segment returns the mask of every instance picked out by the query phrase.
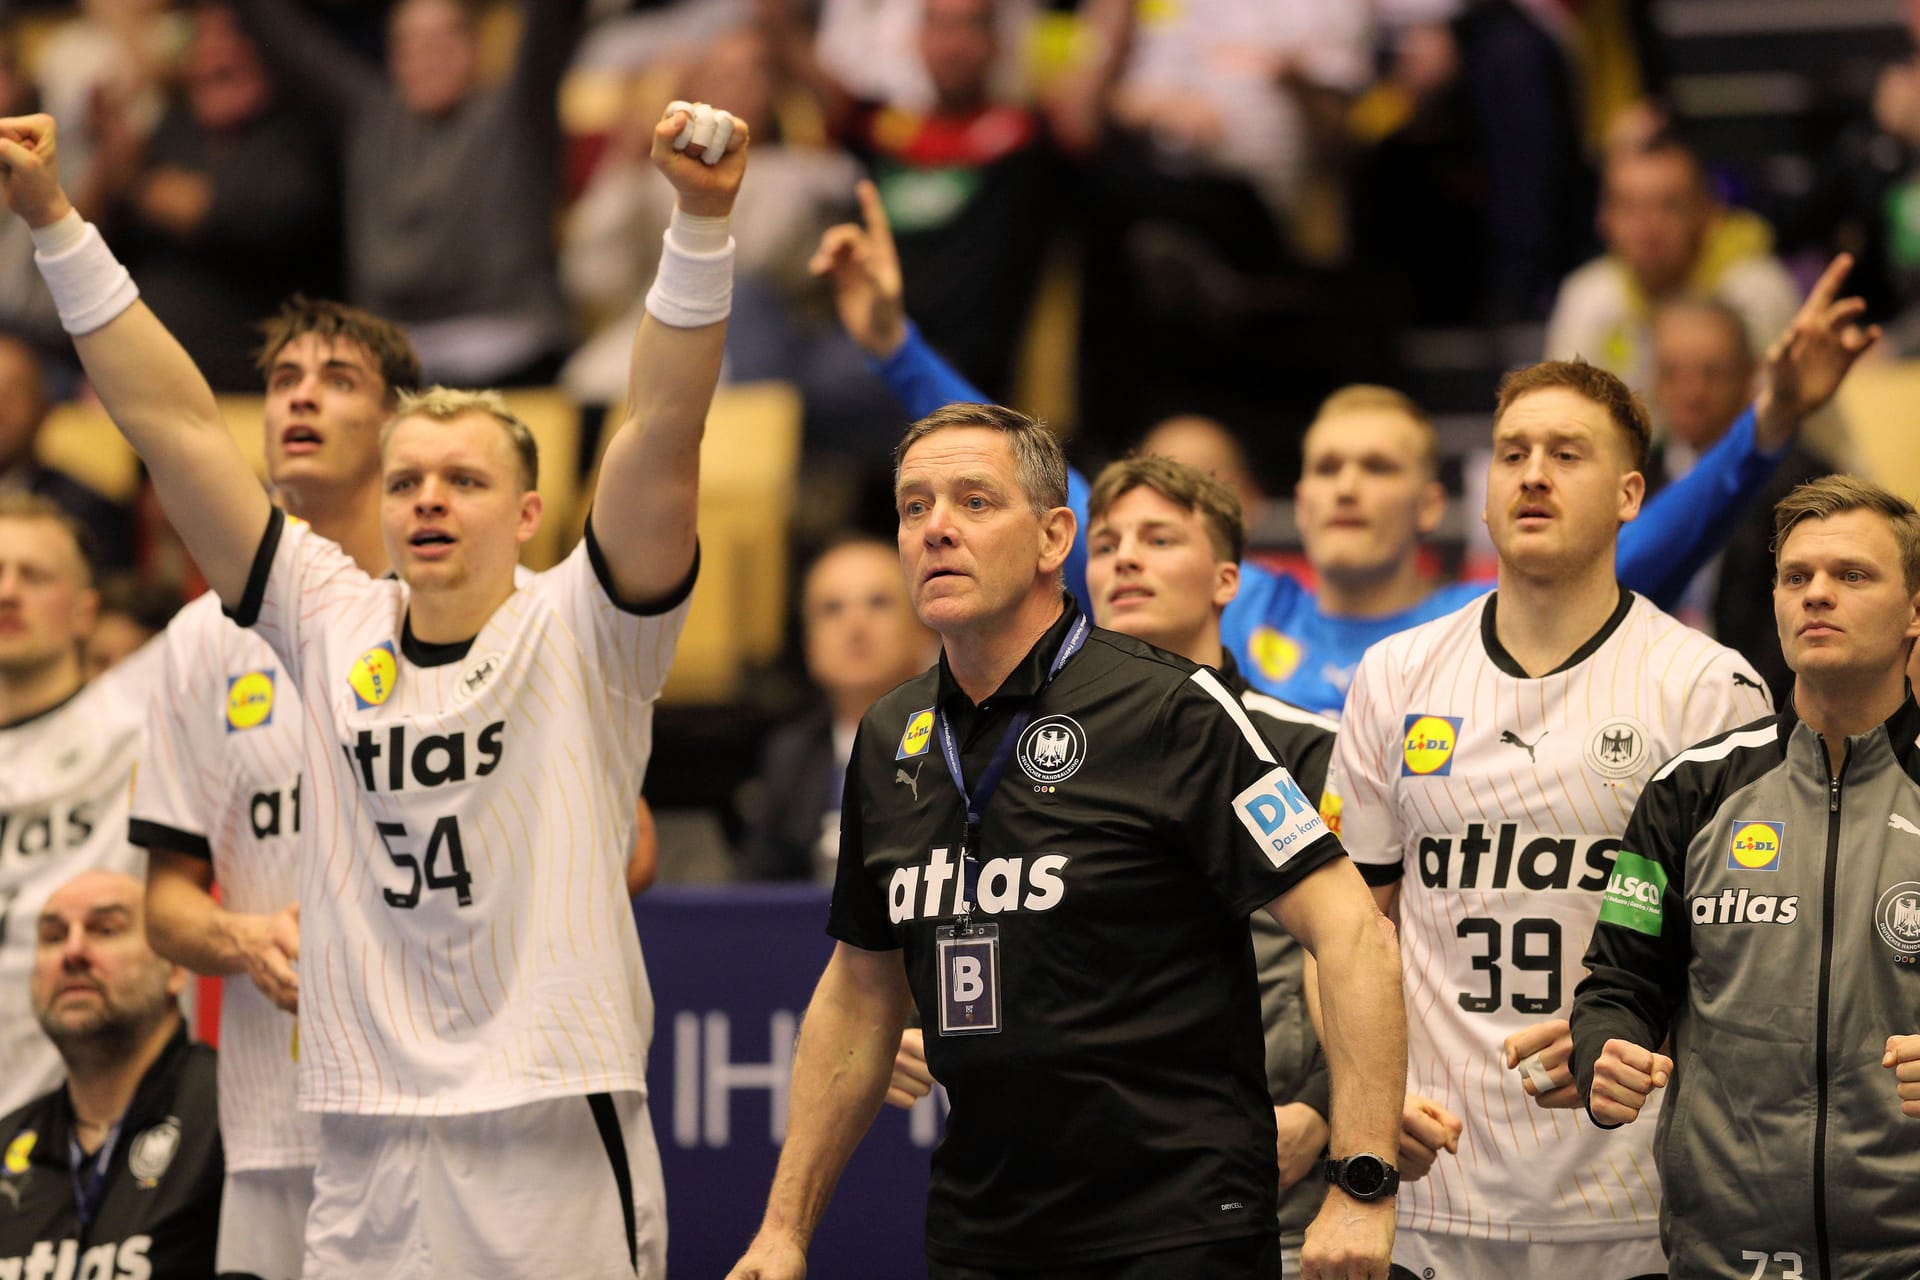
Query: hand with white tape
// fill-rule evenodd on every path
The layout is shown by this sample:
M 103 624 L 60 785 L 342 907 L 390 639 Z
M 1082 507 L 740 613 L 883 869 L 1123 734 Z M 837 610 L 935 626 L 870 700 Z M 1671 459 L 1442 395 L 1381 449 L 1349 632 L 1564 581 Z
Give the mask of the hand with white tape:
M 1540 1107 L 1548 1109 L 1578 1109 L 1581 1104 L 1571 1067 L 1572 1045 L 1569 1022 L 1564 1019 L 1554 1019 L 1532 1025 L 1506 1038 L 1503 1048 L 1505 1065 L 1521 1075 L 1523 1089 Z
M 706 103 L 671 102 L 655 127 L 650 159 L 675 188 L 682 211 L 701 217 L 729 217 L 745 169 L 748 134 L 747 124 L 725 111 Z

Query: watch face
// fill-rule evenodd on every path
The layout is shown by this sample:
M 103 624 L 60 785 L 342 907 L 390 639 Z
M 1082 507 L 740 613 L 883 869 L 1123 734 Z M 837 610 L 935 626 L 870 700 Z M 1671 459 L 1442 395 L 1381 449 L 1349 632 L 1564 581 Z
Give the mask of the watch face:
M 1344 1169 L 1343 1183 L 1348 1191 L 1357 1197 L 1364 1198 L 1378 1194 L 1386 1182 L 1386 1168 L 1384 1162 L 1374 1155 L 1362 1154 L 1348 1159 Z

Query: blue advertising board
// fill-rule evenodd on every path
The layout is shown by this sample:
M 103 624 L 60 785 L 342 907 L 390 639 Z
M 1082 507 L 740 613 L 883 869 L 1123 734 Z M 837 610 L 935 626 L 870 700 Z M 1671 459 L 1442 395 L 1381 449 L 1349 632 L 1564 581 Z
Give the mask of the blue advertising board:
M 749 1241 L 760 1220 L 785 1129 L 792 1050 L 800 1019 L 833 946 L 824 931 L 829 893 L 815 885 L 658 887 L 635 901 L 635 914 L 657 1009 L 649 1071 L 650 1109 L 665 1172 L 669 1230 L 669 1274 L 679 1280 L 722 1278 Z M 944 1115 L 937 1093 L 908 1113 L 886 1106 L 849 1163 L 809 1253 L 809 1274 L 817 1280 L 895 1280 L 924 1275 L 923 1236 L 929 1155 Z

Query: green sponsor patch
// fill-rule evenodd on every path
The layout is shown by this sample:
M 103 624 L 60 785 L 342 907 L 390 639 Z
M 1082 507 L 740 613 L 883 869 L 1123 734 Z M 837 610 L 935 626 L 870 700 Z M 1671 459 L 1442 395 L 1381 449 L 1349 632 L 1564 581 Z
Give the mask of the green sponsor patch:
M 1599 921 L 1625 927 L 1656 938 L 1661 936 L 1663 920 L 1662 899 L 1668 883 L 1667 873 L 1659 864 L 1640 855 L 1623 850 L 1617 856 L 1599 915 Z

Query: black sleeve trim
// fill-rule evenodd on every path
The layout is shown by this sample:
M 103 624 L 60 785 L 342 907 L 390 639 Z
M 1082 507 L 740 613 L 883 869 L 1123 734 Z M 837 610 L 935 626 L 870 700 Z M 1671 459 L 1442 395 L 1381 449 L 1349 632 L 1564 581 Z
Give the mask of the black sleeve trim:
M 128 841 L 139 847 L 176 852 L 211 862 L 211 847 L 206 836 L 188 832 L 156 822 L 135 818 L 129 820 Z
M 585 524 L 584 536 L 589 560 L 596 578 L 607 597 L 620 611 L 637 616 L 656 616 L 672 611 L 688 598 L 697 580 L 701 561 L 701 548 L 697 540 L 692 563 L 683 581 L 664 596 L 648 601 L 627 601 L 620 596 L 613 582 L 601 548 L 594 531 L 591 511 Z
M 239 626 L 251 628 L 257 622 L 264 595 L 268 577 L 284 528 L 286 516 L 280 508 L 274 506 L 252 564 L 244 592 L 237 607 L 228 608 L 223 601 L 223 612 Z
M 1355 864 L 1365 882 L 1371 887 L 1385 887 L 1398 884 L 1404 877 L 1404 863 L 1381 864 L 1361 862 L 1355 860 Z

